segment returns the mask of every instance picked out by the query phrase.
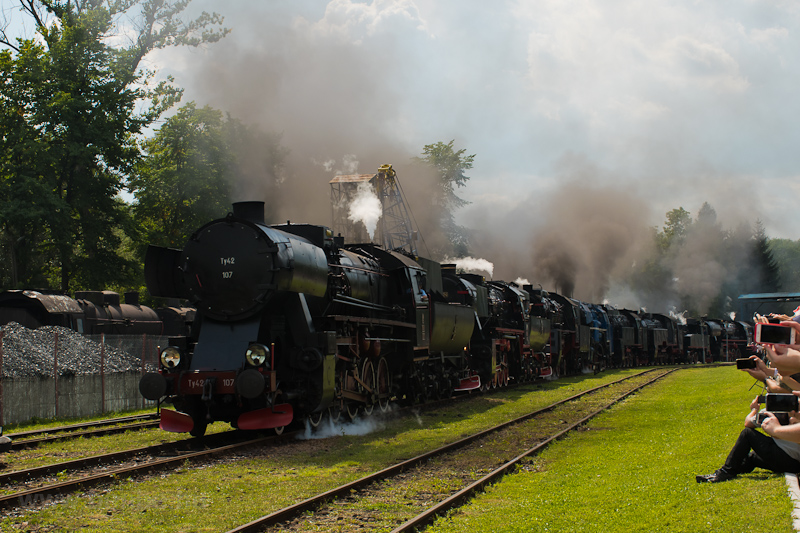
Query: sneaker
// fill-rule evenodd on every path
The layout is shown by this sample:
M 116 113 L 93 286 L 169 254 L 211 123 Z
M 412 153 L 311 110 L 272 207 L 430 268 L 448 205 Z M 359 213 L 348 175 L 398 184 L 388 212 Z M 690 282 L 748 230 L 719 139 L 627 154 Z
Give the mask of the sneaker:
M 697 475 L 695 480 L 699 483 L 707 482 L 714 483 L 726 481 L 732 479 L 736 477 L 736 475 L 727 473 L 721 470 L 717 470 L 717 471 L 711 474 L 705 475 Z

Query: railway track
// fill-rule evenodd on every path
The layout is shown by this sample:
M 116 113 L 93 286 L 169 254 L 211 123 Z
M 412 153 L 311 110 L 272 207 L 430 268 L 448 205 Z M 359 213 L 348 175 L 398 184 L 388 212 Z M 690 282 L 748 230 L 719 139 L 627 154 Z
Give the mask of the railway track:
M 227 533 L 250 533 L 266 531 L 298 531 L 310 528 L 340 530 L 343 523 L 354 529 L 387 529 L 395 526 L 394 533 L 418 530 L 433 521 L 435 517 L 468 501 L 473 494 L 515 469 L 552 442 L 581 427 L 590 419 L 632 394 L 675 370 L 651 369 L 583 392 L 504 423 L 322 493 L 231 530 Z M 364 510 L 392 507 L 391 518 Z
M 212 435 L 199 439 L 191 439 L 94 456 L 80 459 L 0 474 L 0 496 L 0 508 L 14 508 L 49 501 L 55 496 L 83 490 L 104 483 L 181 467 L 188 461 L 200 461 L 247 447 L 281 442 L 294 437 L 295 432 L 277 436 L 246 437 L 246 433 L 237 430 Z M 120 466 L 121 461 L 128 463 Z
M 5 435 L 12 439 L 12 451 L 30 448 L 46 443 L 83 437 L 93 437 L 121 433 L 127 431 L 153 428 L 159 426 L 158 414 L 144 414 L 68 425 L 45 429 L 9 433 Z

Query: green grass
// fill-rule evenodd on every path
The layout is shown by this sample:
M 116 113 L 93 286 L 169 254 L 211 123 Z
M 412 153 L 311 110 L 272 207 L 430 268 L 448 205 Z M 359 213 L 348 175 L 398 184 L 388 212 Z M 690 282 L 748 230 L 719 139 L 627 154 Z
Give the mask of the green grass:
M 71 495 L 62 503 L 0 521 L 0 531 L 34 531 L 54 525 L 65 531 L 184 531 L 221 531 L 246 523 L 262 515 L 385 467 L 397 460 L 409 458 L 429 449 L 525 413 L 576 393 L 636 372 L 632 370 L 622 370 L 583 378 L 574 378 L 511 390 L 490 397 L 482 396 L 445 407 L 420 411 L 418 416 L 395 421 L 368 435 L 330 439 L 290 454 L 283 447 L 265 447 L 253 454 L 212 466 L 187 465 L 178 473 L 167 473 L 141 481 L 124 481 L 90 497 Z
M 462 512 L 436 526 L 436 531 L 664 531 L 746 531 L 750 524 L 764 526 L 763 515 L 753 516 L 757 504 L 767 509 L 773 518 L 768 531 L 791 531 L 789 502 L 783 477 L 751 475 L 732 482 L 714 485 L 696 485 L 694 474 L 711 472 L 721 463 L 740 428 L 747 406 L 755 393 L 746 391 L 751 381 L 745 374 L 728 367 L 685 369 L 627 401 L 590 425 L 591 429 L 554 445 L 527 467 L 532 471 L 509 477 Z M 66 531 L 135 532 L 156 531 L 223 531 L 403 459 L 584 390 L 638 371 L 628 369 L 519 388 L 491 397 L 479 397 L 445 407 L 419 411 L 418 416 L 392 422 L 368 435 L 330 439 L 287 453 L 291 447 L 266 447 L 216 465 L 186 465 L 179 470 L 140 481 L 122 481 L 90 496 L 69 495 L 63 503 L 0 520 L 0 531 L 41 531 L 53 526 Z
M 591 422 L 587 429 L 549 447 L 520 473 L 510 476 L 475 499 L 471 504 L 436 523 L 428 533 L 475 531 L 520 532 L 552 531 L 655 532 L 764 532 L 792 532 L 791 504 L 783 476 L 760 470 L 732 481 L 718 484 L 697 484 L 693 476 L 712 472 L 721 465 L 740 431 L 751 400 L 757 393 L 756 389 L 747 390 L 754 380 L 730 367 L 681 370 Z

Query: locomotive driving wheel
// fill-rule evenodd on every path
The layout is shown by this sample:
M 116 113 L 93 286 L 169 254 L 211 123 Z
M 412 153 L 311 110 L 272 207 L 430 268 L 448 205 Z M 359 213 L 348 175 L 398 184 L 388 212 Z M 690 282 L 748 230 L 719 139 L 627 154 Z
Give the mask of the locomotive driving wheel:
M 391 379 L 387 362 L 385 358 L 381 357 L 378 362 L 376 374 L 376 383 L 378 399 L 378 404 L 380 412 L 385 412 L 389 410 L 389 405 L 391 390 Z
M 505 387 L 508 386 L 509 381 L 509 377 L 508 356 L 505 352 L 502 357 L 501 368 L 499 374 L 500 374 L 499 381 L 499 386 Z
M 376 380 L 374 366 L 370 359 L 366 359 L 364 362 L 362 367 L 360 387 L 367 400 L 364 406 L 364 412 L 367 416 L 371 415 L 374 409 L 376 396 L 377 396 L 376 385 Z
M 312 429 L 318 428 L 322 421 L 324 413 L 324 410 L 319 412 L 312 413 L 307 416 L 308 422 Z

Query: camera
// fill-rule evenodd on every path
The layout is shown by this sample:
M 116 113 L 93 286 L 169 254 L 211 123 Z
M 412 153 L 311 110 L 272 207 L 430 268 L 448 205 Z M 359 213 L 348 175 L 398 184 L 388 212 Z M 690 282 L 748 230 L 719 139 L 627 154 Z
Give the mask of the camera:
M 737 369 L 756 369 L 756 360 L 748 358 L 737 358 L 736 361 Z
M 754 343 L 787 345 L 796 344 L 796 331 L 793 327 L 776 324 L 770 324 L 756 323 L 755 328 Z
M 789 425 L 789 414 L 786 412 L 775 412 L 777 413 L 772 413 L 778 420 L 781 425 Z M 761 412 L 756 415 L 756 423 L 759 427 L 768 416 L 768 413 L 764 412 Z
M 781 412 L 798 411 L 798 397 L 793 394 L 773 393 L 768 393 L 766 396 L 766 410 L 770 412 Z

